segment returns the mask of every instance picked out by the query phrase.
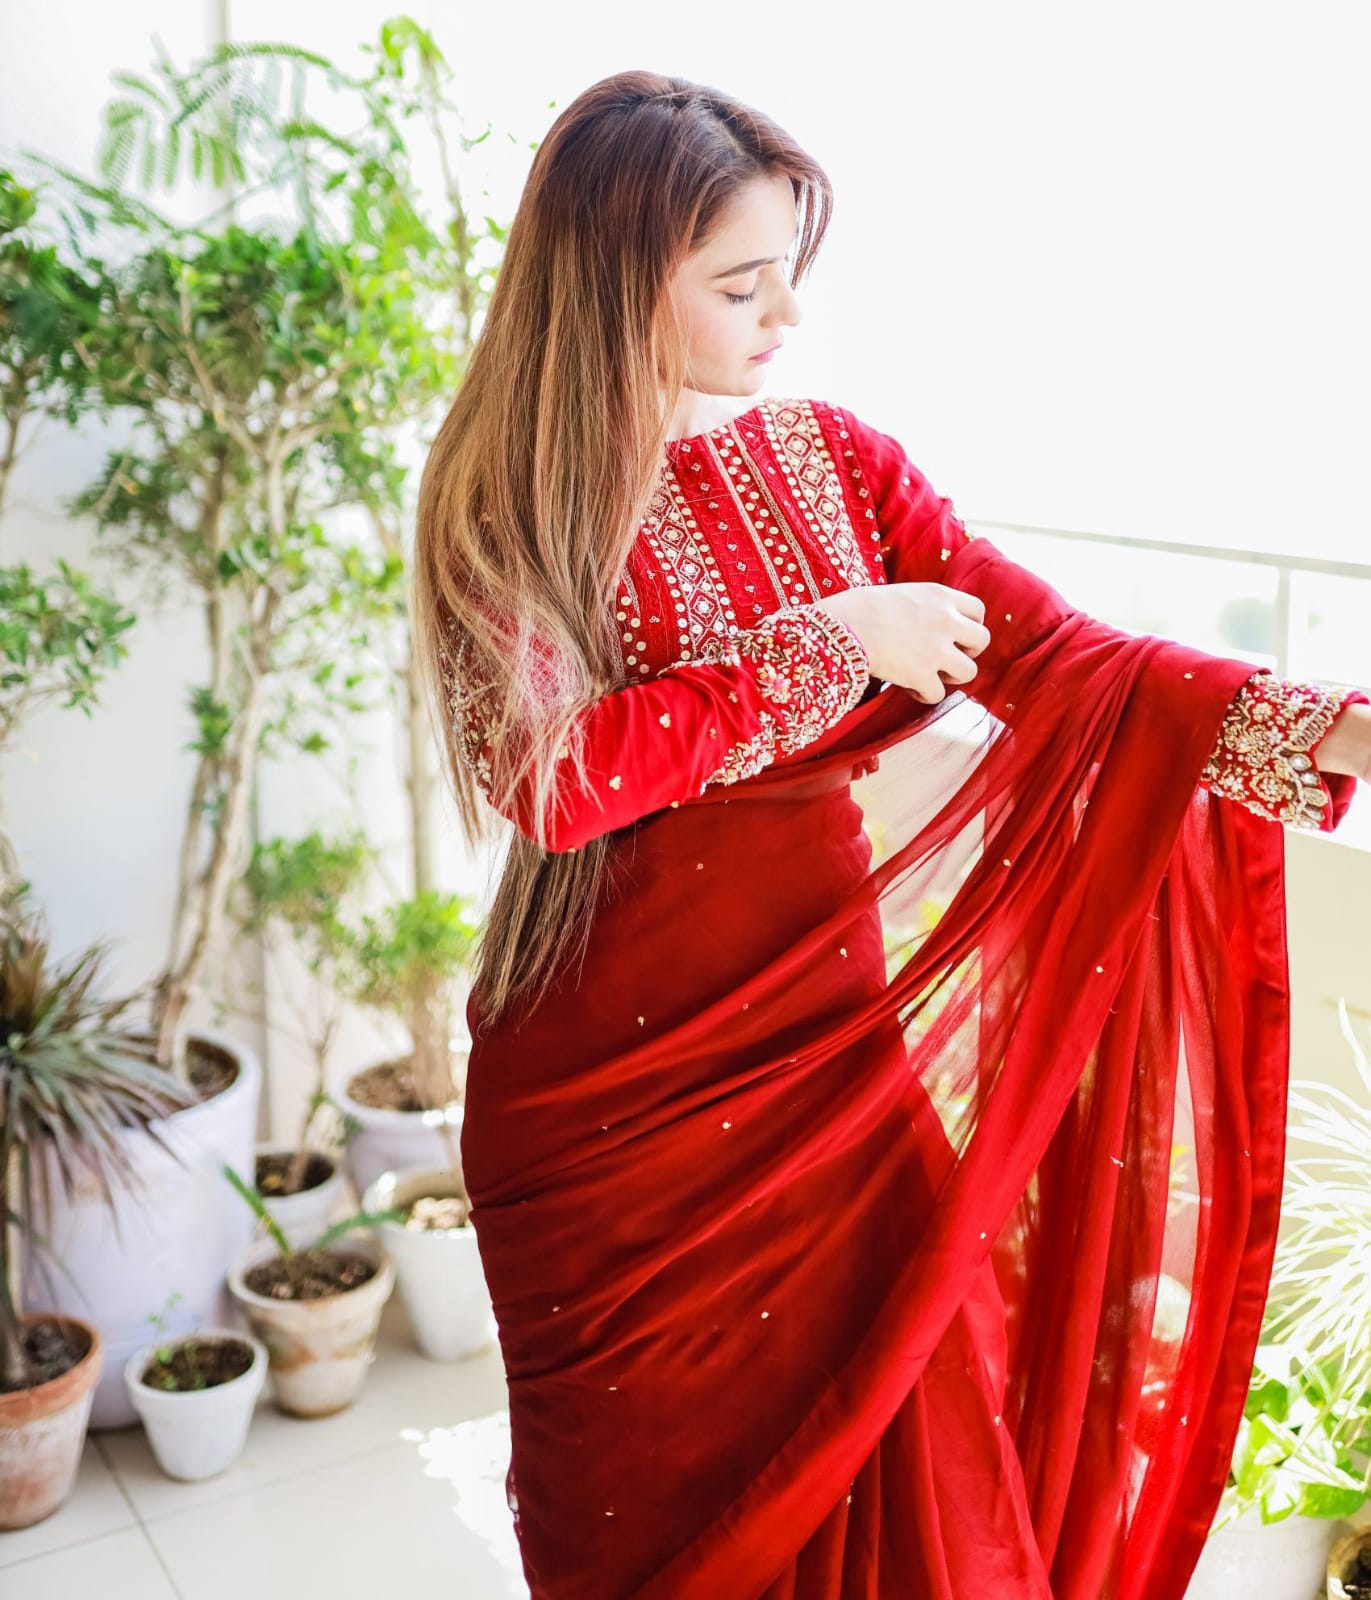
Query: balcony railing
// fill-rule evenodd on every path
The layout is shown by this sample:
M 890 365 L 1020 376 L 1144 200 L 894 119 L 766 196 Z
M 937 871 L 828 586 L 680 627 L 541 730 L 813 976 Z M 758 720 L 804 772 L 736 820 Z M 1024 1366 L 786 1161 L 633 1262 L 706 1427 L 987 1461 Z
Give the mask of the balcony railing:
M 1104 621 L 1131 631 L 1173 638 L 1216 654 L 1247 659 L 1282 676 L 1339 686 L 1355 686 L 1371 694 L 1371 563 L 1206 544 L 1031 526 L 966 517 L 967 526 L 1055 586 L 1070 601 Z M 1371 850 L 1371 795 L 1364 784 L 1332 839 Z

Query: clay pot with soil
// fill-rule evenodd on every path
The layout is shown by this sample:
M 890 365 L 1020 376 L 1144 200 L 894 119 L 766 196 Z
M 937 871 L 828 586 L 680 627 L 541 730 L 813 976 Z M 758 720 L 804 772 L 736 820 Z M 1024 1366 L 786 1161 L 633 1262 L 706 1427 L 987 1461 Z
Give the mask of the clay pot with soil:
M 228 1286 L 267 1351 L 272 1396 L 279 1410 L 298 1417 L 323 1417 L 345 1409 L 356 1398 L 372 1361 L 381 1312 L 395 1285 L 394 1268 L 378 1240 L 362 1231 L 399 1218 L 399 1213 L 358 1212 L 335 1223 L 308 1246 L 293 1248 L 257 1193 L 229 1166 L 224 1174 L 265 1224 L 269 1236 L 244 1250 L 229 1274 Z
M 0 1530 L 9 1531 L 30 1527 L 56 1512 L 70 1495 L 82 1454 L 94 1388 L 102 1367 L 103 1353 L 99 1333 L 91 1324 L 72 1318 L 32 1314 L 18 1318 L 15 1328 L 26 1357 L 28 1380 L 23 1387 L 7 1388 L 0 1382 Z
M 498 1335 L 474 1229 L 469 1219 L 470 1203 L 459 1173 L 447 1167 L 383 1173 L 364 1194 L 363 1207 L 370 1212 L 399 1211 L 401 1220 L 382 1223 L 379 1231 L 387 1252 L 395 1266 L 400 1292 L 418 1348 L 428 1358 L 443 1361 L 462 1359 L 486 1348 Z
M 217 1475 L 233 1463 L 242 1452 L 257 1401 L 266 1380 L 268 1353 L 259 1340 L 236 1330 L 208 1328 L 200 1332 L 146 1346 L 127 1360 L 123 1375 L 133 1407 L 143 1421 L 152 1452 L 163 1472 L 177 1480 L 196 1481 Z

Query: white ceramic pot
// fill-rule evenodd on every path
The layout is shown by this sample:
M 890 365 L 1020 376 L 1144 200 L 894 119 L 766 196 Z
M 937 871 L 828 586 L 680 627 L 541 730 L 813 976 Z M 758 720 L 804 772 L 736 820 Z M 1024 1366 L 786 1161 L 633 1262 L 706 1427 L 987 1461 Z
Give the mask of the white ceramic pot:
M 326 1152 L 317 1153 L 331 1164 L 331 1174 L 323 1183 L 295 1194 L 263 1198 L 267 1209 L 286 1236 L 292 1248 L 298 1249 L 312 1243 L 334 1218 L 344 1200 L 345 1180 L 343 1169 L 337 1159 Z M 293 1153 L 295 1147 L 286 1143 L 260 1142 L 255 1146 L 255 1155 Z M 265 1228 L 258 1222 L 258 1234 L 265 1237 Z
M 249 1345 L 253 1353 L 252 1365 L 235 1379 L 208 1389 L 170 1392 L 142 1382 L 142 1375 L 159 1350 L 180 1340 L 160 1340 L 134 1353 L 124 1366 L 124 1378 L 133 1408 L 142 1419 L 154 1457 L 168 1477 L 185 1481 L 200 1481 L 224 1471 L 242 1452 L 257 1400 L 266 1380 L 267 1351 L 260 1341 L 239 1330 L 214 1327 L 196 1330 L 196 1337 L 218 1337 Z
M 411 1230 L 399 1223 L 386 1222 L 377 1229 L 395 1266 L 400 1293 L 419 1350 L 432 1360 L 447 1361 L 464 1358 L 488 1347 L 498 1332 L 479 1254 L 475 1229 L 469 1224 L 453 1230 Z M 423 1194 L 465 1194 L 459 1175 L 445 1167 L 384 1173 L 365 1191 L 364 1206 L 369 1210 L 404 1208 Z
M 373 1357 L 381 1310 L 394 1288 L 395 1272 L 380 1242 L 361 1231 L 338 1240 L 338 1250 L 360 1255 L 379 1268 L 369 1281 L 345 1293 L 307 1301 L 279 1300 L 257 1294 L 244 1281 L 251 1268 L 278 1253 L 271 1239 L 257 1241 L 241 1254 L 229 1275 L 229 1288 L 244 1312 L 254 1332 L 267 1348 L 273 1398 L 280 1409 L 298 1417 L 323 1417 L 344 1409 L 356 1398 Z
M 1184 1600 L 1234 1600 L 1241 1596 L 1260 1596 L 1260 1600 L 1313 1600 L 1324 1593 L 1329 1552 L 1339 1524 L 1335 1520 L 1294 1516 L 1266 1525 L 1254 1507 L 1209 1536 L 1186 1592 Z
M 238 1041 L 207 1027 L 193 1033 L 234 1056 L 238 1078 L 221 1094 L 152 1125 L 182 1158 L 184 1167 L 141 1129 L 125 1129 L 119 1136 L 139 1178 L 135 1190 L 118 1189 L 113 1213 L 89 1176 L 80 1171 L 73 1194 L 65 1199 L 54 1178 L 51 1244 L 60 1268 L 44 1262 L 41 1251 L 28 1253 L 25 1301 L 88 1320 L 98 1328 L 107 1353 L 89 1417 L 92 1431 L 138 1423 L 122 1373 L 128 1357 L 148 1341 L 151 1318 L 162 1316 L 167 1339 L 211 1323 L 232 1323 L 237 1312 L 224 1284 L 229 1265 L 254 1235 L 256 1218 L 222 1174 L 225 1161 L 250 1180 L 262 1075 L 256 1055 Z M 182 1298 L 173 1306 L 167 1305 L 174 1292 Z
M 349 1141 L 345 1153 L 345 1166 L 356 1193 L 360 1197 L 385 1171 L 449 1167 L 452 1159 L 440 1130 L 446 1120 L 454 1153 L 459 1149 L 463 1114 L 462 1104 L 455 1103 L 442 1110 L 422 1112 L 400 1112 L 370 1107 L 352 1099 L 344 1087 L 332 1095 L 339 1106 L 360 1125 L 360 1131 Z
M 0 1393 L 0 1530 L 11 1531 L 30 1527 L 56 1512 L 70 1496 L 83 1450 L 94 1392 L 104 1360 L 100 1333 L 94 1325 L 70 1318 L 89 1342 L 85 1355 L 68 1371 L 36 1387 Z M 32 1313 L 20 1318 L 20 1331 L 49 1320 L 47 1313 Z

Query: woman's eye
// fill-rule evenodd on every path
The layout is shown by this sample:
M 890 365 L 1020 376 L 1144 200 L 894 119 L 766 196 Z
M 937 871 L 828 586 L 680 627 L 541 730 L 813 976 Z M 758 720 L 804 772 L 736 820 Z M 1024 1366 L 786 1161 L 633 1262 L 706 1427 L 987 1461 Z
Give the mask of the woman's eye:
M 734 304 L 742 304 L 750 302 L 755 298 L 756 293 L 755 289 L 745 295 L 727 294 L 727 298 Z

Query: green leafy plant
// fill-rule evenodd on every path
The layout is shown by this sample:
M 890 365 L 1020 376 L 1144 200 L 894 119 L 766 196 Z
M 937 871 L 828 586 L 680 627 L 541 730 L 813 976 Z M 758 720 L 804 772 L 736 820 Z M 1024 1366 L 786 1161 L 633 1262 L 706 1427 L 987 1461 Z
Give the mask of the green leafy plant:
M 44 191 L 23 185 L 9 169 L 0 169 L 0 518 L 6 513 L 14 471 L 45 425 L 73 426 L 91 405 L 90 375 L 84 361 L 85 341 L 98 321 L 100 268 L 90 269 L 50 235 L 50 224 L 40 213 Z M 102 681 L 128 655 L 122 637 L 137 619 L 86 574 L 58 559 L 55 574 L 36 571 L 26 562 L 0 564 L 0 753 L 11 748 L 26 719 L 43 706 L 54 703 L 90 714 Z M 18 880 L 19 861 L 7 834 L 0 827 L 0 883 Z
M 400 448 L 450 404 L 488 276 L 476 258 L 487 233 L 466 214 L 450 164 L 443 159 L 445 217 L 427 216 L 411 171 L 405 124 L 428 128 L 443 152 L 444 61 L 423 29 L 404 18 L 383 27 L 370 72 L 346 74 L 318 53 L 280 44 L 223 47 L 183 70 L 161 55 L 151 75 L 117 73 L 121 94 L 107 110 L 98 183 L 34 157 L 60 179 L 92 236 L 107 241 L 114 266 L 96 260 L 88 243 L 81 261 L 95 312 L 80 329 L 80 394 L 103 417 L 118 417 L 124 442 L 66 509 L 92 518 L 115 558 L 155 594 L 190 594 L 204 609 L 209 674 L 187 695 L 196 765 L 178 861 L 170 959 L 151 990 L 159 1062 L 188 1078 L 182 1022 L 224 926 L 226 901 L 247 853 L 247 804 L 262 757 L 347 749 L 342 722 L 374 704 L 373 685 L 388 691 L 407 718 L 416 887 L 430 887 L 435 844 L 433 749 L 406 627 L 403 540 L 413 486 Z M 126 182 L 173 183 L 187 172 L 231 181 L 273 202 L 251 226 L 233 220 L 231 201 L 187 225 L 122 192 Z M 305 107 L 315 89 L 328 92 L 338 126 Z M 353 532 L 324 532 L 326 514 L 354 512 Z
M 380 915 L 364 915 L 352 941 L 344 983 L 347 994 L 359 1004 L 403 1018 L 424 1015 L 427 1023 L 413 1031 L 415 1046 L 411 1067 L 414 1088 L 426 1109 L 438 1111 L 460 1099 L 461 1085 L 454 1079 L 451 1048 L 452 1010 L 456 979 L 470 969 L 483 927 L 474 906 L 464 895 L 428 891 L 386 907 Z M 439 1127 L 448 1146 L 450 1163 L 455 1169 L 460 1163 L 446 1122 Z
M 262 939 L 270 955 L 279 956 L 287 941 L 311 980 L 313 1006 L 290 1009 L 288 1021 L 300 1025 L 304 1044 L 314 1063 L 315 1077 L 294 1143 L 294 1156 L 285 1188 L 297 1193 L 306 1176 L 317 1122 L 325 1109 L 332 1113 L 341 1146 L 349 1143 L 360 1126 L 328 1093 L 329 1060 L 343 1013 L 342 983 L 355 945 L 355 928 L 348 916 L 348 905 L 361 893 L 375 856 L 359 830 L 337 838 L 325 838 L 317 828 L 295 840 L 276 838 L 256 844 L 232 906 L 242 934 Z
M 1266 1522 L 1293 1514 L 1347 1517 L 1371 1496 L 1371 1239 L 1371 1185 L 1367 1178 L 1371 1135 L 1371 1064 L 1352 1030 L 1345 1000 L 1339 997 L 1339 1020 L 1366 1095 L 1358 1101 L 1331 1083 L 1295 1079 L 1290 1086 L 1289 1147 L 1282 1200 L 1283 1231 L 1276 1248 L 1262 1334 L 1264 1355 L 1255 1372 L 1226 1497 L 1238 1509 L 1257 1503 Z
M 1355 1467 L 1350 1449 L 1339 1437 L 1339 1413 L 1330 1406 L 1330 1386 L 1317 1363 L 1294 1359 L 1289 1347 L 1267 1343 L 1259 1347 L 1216 1528 L 1255 1505 L 1263 1523 L 1277 1522 L 1293 1515 L 1338 1519 L 1353 1514 L 1367 1500 L 1367 1482 Z

